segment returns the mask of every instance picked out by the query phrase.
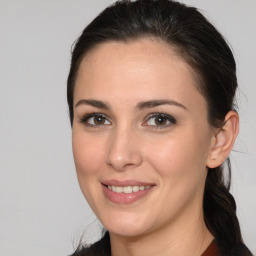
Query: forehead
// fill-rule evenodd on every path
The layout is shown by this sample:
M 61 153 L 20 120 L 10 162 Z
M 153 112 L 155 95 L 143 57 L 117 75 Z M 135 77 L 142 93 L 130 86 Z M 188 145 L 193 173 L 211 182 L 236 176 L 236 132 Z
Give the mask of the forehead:
M 109 72 L 111 68 L 113 72 L 117 70 L 112 68 L 119 68 L 119 70 L 125 69 L 126 73 L 130 71 L 135 71 L 142 72 L 151 69 L 149 68 L 155 69 L 161 66 L 161 62 L 168 66 L 165 67 L 170 67 L 169 71 L 171 71 L 174 61 L 178 67 L 189 72 L 192 76 L 195 74 L 194 71 L 186 62 L 177 52 L 174 47 L 172 47 L 163 41 L 155 38 L 143 38 L 138 40 L 124 42 L 122 41 L 111 41 L 100 44 L 96 46 L 86 54 L 82 61 L 80 65 L 78 74 L 86 72 L 86 69 L 92 68 L 98 71 L 97 68 L 101 68 L 103 65 L 107 64 L 104 69 L 99 73 L 105 74 L 104 70 L 105 71 Z
M 126 42 L 109 42 L 99 45 L 89 52 L 83 59 L 80 65 L 75 87 L 74 102 L 80 97 L 89 97 L 96 98 L 100 97 L 105 100 L 111 99 L 115 96 L 120 97 L 124 96 L 126 99 L 130 95 L 134 98 L 143 98 L 142 100 L 152 99 L 152 97 L 164 98 L 167 96 L 177 100 L 183 97 L 183 101 L 187 101 L 186 97 L 199 97 L 196 75 L 193 70 L 182 57 L 180 57 L 174 49 L 165 43 L 154 39 L 145 38 L 134 41 Z

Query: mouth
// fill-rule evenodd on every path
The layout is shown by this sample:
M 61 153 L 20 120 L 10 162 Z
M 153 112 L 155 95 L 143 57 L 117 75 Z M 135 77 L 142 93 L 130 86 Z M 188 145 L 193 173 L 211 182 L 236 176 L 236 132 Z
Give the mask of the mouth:
M 151 187 L 153 187 L 149 185 L 145 186 L 131 186 L 133 185 L 127 186 L 123 186 L 105 185 L 108 189 L 116 193 L 123 193 L 127 194 L 134 193 L 139 191 L 143 191 L 150 188 Z
M 120 181 L 113 180 L 109 181 L 105 181 L 101 183 L 102 185 L 104 194 L 106 198 L 114 203 L 119 204 L 129 204 L 134 202 L 147 196 L 153 189 L 156 185 L 152 184 L 134 181 Z

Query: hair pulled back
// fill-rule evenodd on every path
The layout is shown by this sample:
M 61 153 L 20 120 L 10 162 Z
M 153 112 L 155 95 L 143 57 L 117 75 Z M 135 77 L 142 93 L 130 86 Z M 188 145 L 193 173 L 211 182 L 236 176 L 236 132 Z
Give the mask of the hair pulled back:
M 193 69 L 197 75 L 198 81 L 198 90 L 206 99 L 208 110 L 208 123 L 215 127 L 222 127 L 226 114 L 231 110 L 235 110 L 234 100 L 237 87 L 236 66 L 232 52 L 223 37 L 209 21 L 195 8 L 170 0 L 141 0 L 135 1 L 121 0 L 108 7 L 95 18 L 84 30 L 75 45 L 72 55 L 71 66 L 67 84 L 67 96 L 71 125 L 73 121 L 73 94 L 77 73 L 82 59 L 87 53 L 98 45 L 110 41 L 116 41 L 127 42 L 147 37 L 154 38 L 166 43 L 180 55 Z M 226 176 L 223 166 L 208 170 L 205 187 L 203 206 L 205 222 L 209 230 L 214 236 L 223 255 L 252 255 L 243 243 L 238 220 L 236 214 L 236 204 L 233 196 L 229 193 L 231 173 L 230 160 L 226 159 Z M 94 250 L 92 255 L 110 255 L 109 235 L 107 231 L 103 239 L 93 245 L 90 250 Z M 73 254 L 75 255 L 89 255 L 89 248 L 87 254 Z

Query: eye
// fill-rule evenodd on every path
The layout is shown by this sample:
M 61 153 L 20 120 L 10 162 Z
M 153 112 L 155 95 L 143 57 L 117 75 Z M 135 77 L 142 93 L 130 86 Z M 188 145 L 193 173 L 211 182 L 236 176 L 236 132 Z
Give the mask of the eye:
M 146 122 L 143 123 L 143 126 L 150 126 L 156 128 L 164 128 L 172 125 L 176 123 L 176 119 L 171 116 L 166 114 L 160 113 L 156 113 L 151 115 L 147 118 Z
M 107 118 L 106 116 L 100 113 L 92 113 L 84 116 L 80 121 L 80 122 L 85 124 L 87 126 L 97 126 L 110 125 L 111 123 Z

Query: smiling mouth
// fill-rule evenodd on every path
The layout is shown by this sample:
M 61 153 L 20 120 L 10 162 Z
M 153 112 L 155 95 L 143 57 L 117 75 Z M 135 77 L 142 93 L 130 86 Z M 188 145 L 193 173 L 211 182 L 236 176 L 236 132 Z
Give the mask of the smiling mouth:
M 103 192 L 106 198 L 116 204 L 129 204 L 134 203 L 134 202 L 147 196 L 154 189 L 155 185 L 156 184 L 152 184 L 141 182 L 128 180 L 124 181 L 120 181 L 112 180 L 110 181 L 106 181 L 101 183 L 103 188 Z
M 147 186 L 115 186 L 105 185 L 108 189 L 114 192 L 119 193 L 123 193 L 127 194 L 134 193 L 140 191 L 146 190 L 150 188 L 151 187 L 153 187 L 149 185 Z

